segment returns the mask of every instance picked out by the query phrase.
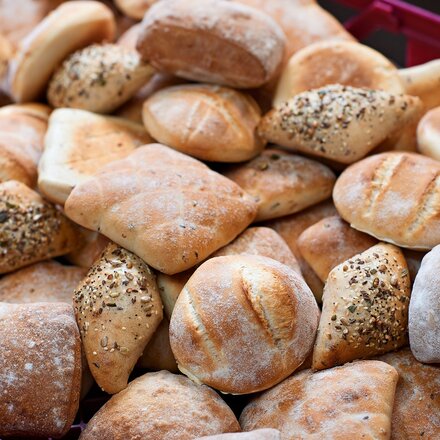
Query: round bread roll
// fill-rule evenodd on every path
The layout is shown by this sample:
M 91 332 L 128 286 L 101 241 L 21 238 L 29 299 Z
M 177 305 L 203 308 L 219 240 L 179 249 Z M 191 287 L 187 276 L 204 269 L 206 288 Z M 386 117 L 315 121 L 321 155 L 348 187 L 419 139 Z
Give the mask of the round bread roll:
M 148 373 L 132 381 L 127 388 L 114 396 L 96 413 L 80 436 L 80 440 L 99 440 L 108 439 L 121 440 L 125 439 L 172 440 L 191 440 L 201 436 L 240 431 L 240 427 L 232 411 L 218 395 L 208 387 L 197 385 L 182 375 L 175 375 L 165 371 L 154 373 Z
M 253 8 L 223 0 L 164 0 L 156 3 L 146 12 L 142 25 L 142 30 L 137 44 L 137 48 L 144 60 L 150 62 L 155 68 L 187 79 L 205 82 L 210 82 L 237 88 L 251 88 L 261 86 L 275 76 L 283 59 L 285 44 L 285 37 L 283 32 L 275 21 L 267 15 Z
M 248 160 L 256 156 L 264 147 L 264 143 L 257 135 L 255 129 L 261 117 L 261 112 L 253 98 L 232 89 L 211 85 L 196 84 L 198 85 L 183 85 L 166 88 L 159 91 L 145 101 L 143 108 L 143 121 L 147 130 L 157 141 L 196 158 L 207 161 L 230 162 L 238 162 Z
M 394 94 L 404 93 L 405 91 L 397 69 L 385 56 L 371 48 L 356 42 L 346 41 L 332 41 L 320 42 L 310 45 L 299 51 L 291 57 L 280 78 L 272 105 L 277 106 L 288 100 L 297 94 L 310 89 L 315 89 L 332 84 L 338 84 L 371 89 L 384 90 Z
M 304 361 L 311 349 L 317 328 L 319 311 L 312 293 L 299 275 L 288 267 L 267 257 L 243 255 L 212 258 L 200 266 L 188 281 L 178 298 L 170 321 L 170 342 L 180 370 L 195 381 L 209 385 L 225 393 L 242 394 L 260 391 L 271 387 L 292 373 Z
M 418 149 L 422 154 L 437 160 L 440 160 L 440 107 L 436 107 L 425 114 L 423 118 L 421 119 L 417 128 L 417 139 Z

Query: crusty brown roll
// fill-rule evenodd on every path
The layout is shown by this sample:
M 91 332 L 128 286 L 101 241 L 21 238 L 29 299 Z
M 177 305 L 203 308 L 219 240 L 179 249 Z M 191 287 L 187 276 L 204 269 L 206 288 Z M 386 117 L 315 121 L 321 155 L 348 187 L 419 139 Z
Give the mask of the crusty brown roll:
M 394 368 L 381 361 L 361 361 L 316 373 L 306 370 L 292 376 L 255 399 L 244 409 L 240 417 L 240 424 L 245 431 L 266 427 L 280 429 L 283 440 L 317 440 L 328 439 L 339 440 L 356 438 L 389 439 L 391 430 L 391 419 L 395 392 L 398 375 Z
M 382 355 L 378 360 L 385 362 L 397 369 L 399 376 L 393 409 L 392 419 L 391 440 L 435 439 L 440 431 L 440 370 L 439 366 L 424 365 L 415 359 L 408 347 L 397 352 Z
M 261 112 L 255 101 L 249 96 L 229 88 L 213 85 L 197 84 L 170 87 L 160 90 L 146 100 L 143 106 L 143 121 L 147 130 L 156 140 L 177 150 L 201 160 L 223 162 L 238 162 L 248 160 L 256 156 L 264 147 L 264 143 L 257 135 L 255 129 L 261 118 Z
M 68 253 L 81 245 L 81 237 L 78 227 L 67 218 L 53 205 L 43 199 L 40 195 L 23 184 L 12 180 L 0 184 L 0 274 L 12 271 L 33 263 Z
M 162 320 L 162 305 L 154 275 L 146 264 L 138 257 L 111 242 L 90 269 L 86 277 L 75 290 L 73 299 L 76 317 L 89 367 L 98 385 L 105 391 L 112 394 L 119 392 L 127 386 L 129 376 L 140 356 Z
M 436 246 L 423 258 L 422 263 L 414 283 L 409 310 L 409 330 L 410 346 L 413 354 L 419 362 L 432 363 L 440 363 L 440 292 L 438 287 L 440 279 L 439 273 L 440 267 L 440 246 Z
M 101 2 L 93 1 L 76 1 L 63 3 L 40 22 L 21 42 L 10 63 L 8 77 L 8 89 L 16 102 L 28 102 L 40 97 L 54 71 L 63 60 L 71 53 L 92 43 L 113 39 L 115 31 L 115 23 L 113 14 L 110 9 Z
M 195 384 L 190 380 L 180 375 L 174 375 L 166 371 L 162 371 L 155 373 L 148 373 L 132 381 L 127 388 L 111 398 L 94 416 L 80 436 L 80 440 L 101 440 L 105 438 L 116 440 L 142 438 L 147 438 L 151 440 L 190 440 L 205 435 L 239 431 L 240 427 L 232 411 L 218 395 L 208 387 Z
M 194 381 L 207 384 L 225 393 L 245 394 L 267 389 L 284 379 L 302 364 L 312 347 L 318 322 L 319 310 L 312 293 L 299 275 L 287 266 L 267 257 L 244 255 L 213 258 L 201 265 L 190 278 L 178 298 L 170 321 L 170 342 L 180 370 Z
M 258 205 L 258 211 L 255 221 L 261 221 L 280 217 L 300 211 L 312 205 L 320 202 L 330 197 L 336 179 L 334 173 L 326 166 L 313 160 L 277 149 L 267 149 L 254 159 L 241 165 L 237 165 L 223 174 L 236 183 L 248 193 L 254 197 Z
M 144 16 L 145 13 L 152 4 L 159 0 L 115 0 L 116 6 L 127 16 L 137 20 L 141 20 Z
M 288 266 L 297 273 L 301 274 L 301 270 L 298 262 L 295 256 L 281 236 L 273 229 L 265 227 L 254 227 L 247 229 L 229 244 L 215 252 L 211 257 L 216 257 L 230 255 L 257 255 L 274 259 Z
M 278 144 L 284 147 L 348 165 L 359 160 L 385 140 L 404 128 L 406 123 L 414 120 L 414 115 L 419 113 L 421 106 L 419 98 L 403 95 L 398 95 L 379 90 L 355 88 L 350 86 L 332 85 L 300 93 L 269 112 L 262 118 L 258 128 L 258 134 L 269 142 Z
M 137 149 L 126 158 L 109 164 L 91 179 L 75 187 L 65 204 L 66 214 L 77 223 L 87 228 L 99 231 L 115 242 L 138 255 L 151 266 L 164 273 L 171 274 L 183 271 L 202 261 L 209 255 L 232 240 L 253 221 L 256 213 L 256 206 L 251 197 L 228 179 L 212 171 L 205 164 L 159 144 L 151 144 Z
M 7 70 L 9 59 L 11 58 L 12 52 L 12 46 L 10 42 L 5 36 L 0 33 L 0 81 L 2 80 Z
M 379 239 L 404 247 L 421 250 L 429 250 L 440 242 L 440 163 L 434 160 L 417 154 L 390 152 L 372 156 L 352 165 L 341 174 L 334 187 L 333 199 L 340 216 L 356 229 L 374 236 Z
M 172 312 L 178 297 L 184 286 L 195 270 L 191 269 L 186 271 L 174 274 L 175 275 L 169 275 L 158 272 L 157 275 L 157 283 L 164 308 L 164 313 L 168 320 L 172 319 L 171 318 Z
M 109 244 L 109 239 L 101 234 L 96 232 L 81 228 L 81 234 L 84 238 L 81 246 L 73 251 L 65 255 L 65 257 L 70 263 L 83 268 L 89 269 L 92 265 L 99 257 L 104 249 Z
M 19 436 L 23 438 L 46 437 L 62 437 L 69 430 L 78 409 L 81 372 L 81 348 L 79 334 L 71 306 L 66 304 L 8 304 L 0 302 L 0 332 L 2 339 L 0 346 L 0 387 L 1 391 L 0 408 L 0 436 Z
M 328 217 L 314 224 L 301 233 L 297 240 L 298 247 L 303 257 L 310 266 L 324 283 L 327 279 L 328 275 L 334 267 L 357 254 L 363 252 L 377 243 L 377 240 L 370 236 L 352 228 L 338 216 Z
M 400 249 L 390 244 L 380 243 L 363 252 L 354 256 L 336 267 L 330 273 L 324 288 L 322 312 L 314 348 L 312 368 L 318 370 L 328 368 L 358 359 L 368 358 L 400 348 L 408 342 L 407 332 L 410 289 L 410 279 L 405 259 Z
M 293 55 L 284 70 L 279 81 L 273 102 L 274 106 L 278 106 L 300 93 L 311 89 L 315 89 L 332 84 L 338 84 L 360 88 L 383 90 L 393 94 L 402 94 L 405 90 L 397 69 L 384 55 L 369 47 L 353 41 L 333 41 L 324 41 L 307 46 Z
M 158 2 L 149 9 L 144 18 L 137 48 L 143 58 L 159 70 L 174 74 L 187 79 L 205 82 L 211 82 L 236 88 L 249 88 L 261 86 L 275 76 L 283 58 L 285 46 L 285 37 L 283 32 L 275 21 L 267 15 L 253 8 L 223 0 L 167 0 Z
M 420 121 L 417 128 L 417 140 L 418 150 L 424 155 L 440 161 L 440 107 L 436 107 L 425 114 L 423 118 Z M 439 81 L 440 83 L 440 76 Z
M 277 430 L 268 428 L 266 429 L 263 428 L 249 432 L 237 433 L 231 433 L 202 437 L 201 437 L 196 440 L 281 440 L 281 433 Z
M 45 148 L 38 167 L 38 185 L 40 190 L 46 198 L 56 203 L 64 204 L 72 189 L 77 185 L 85 181 L 106 164 L 127 157 L 135 148 L 153 141 L 141 125 L 119 118 L 100 115 L 78 109 L 63 108 L 55 110 L 50 117 L 44 144 Z

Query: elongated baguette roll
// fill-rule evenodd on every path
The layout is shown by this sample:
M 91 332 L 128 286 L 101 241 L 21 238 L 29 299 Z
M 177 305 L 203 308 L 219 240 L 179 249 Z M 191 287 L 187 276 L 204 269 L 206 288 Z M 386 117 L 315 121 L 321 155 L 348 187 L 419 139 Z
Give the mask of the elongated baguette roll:
M 424 155 L 440 161 L 440 107 L 436 107 L 425 114 L 423 118 L 420 121 L 417 128 L 417 140 L 418 150 Z
M 267 82 L 276 75 L 283 58 L 285 46 L 285 35 L 275 21 L 267 15 L 253 8 L 223 0 L 166 0 L 158 2 L 148 10 L 142 23 L 142 30 L 137 44 L 137 48 L 144 60 L 150 62 L 152 66 L 158 69 L 187 79 L 205 82 L 211 82 L 238 88 L 248 88 L 257 87 Z
M 381 240 L 393 243 L 400 246 L 421 250 L 430 249 L 440 242 L 440 163 L 429 158 L 417 154 L 392 152 L 372 156 L 352 165 L 341 174 L 334 187 L 333 196 L 335 205 L 340 215 L 354 228 L 372 235 Z

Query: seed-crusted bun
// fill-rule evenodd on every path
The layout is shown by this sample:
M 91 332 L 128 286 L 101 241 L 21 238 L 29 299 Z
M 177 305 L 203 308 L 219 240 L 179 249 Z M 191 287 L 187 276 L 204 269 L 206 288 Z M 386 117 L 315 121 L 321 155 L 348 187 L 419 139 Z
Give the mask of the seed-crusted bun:
M 48 84 L 47 97 L 51 105 L 55 107 L 69 107 L 82 109 L 100 113 L 110 113 L 132 97 L 141 86 L 146 83 L 153 73 L 153 69 L 149 65 L 142 62 L 139 55 L 135 50 L 131 50 L 115 44 L 105 44 L 101 45 L 95 44 L 74 52 L 57 70 Z
M 397 349 L 408 342 L 407 331 L 409 298 L 410 294 L 410 278 L 404 257 L 400 249 L 390 244 L 380 243 L 355 256 L 331 270 L 324 288 L 322 312 L 313 354 L 312 369 L 325 369 L 358 359 L 371 357 Z
M 423 258 L 422 263 L 414 283 L 409 310 L 409 328 L 410 346 L 413 354 L 419 362 L 432 363 L 440 363 L 440 292 L 438 287 L 440 279 L 439 275 L 440 265 L 440 246 L 436 246 Z
M 405 95 L 397 95 L 378 90 L 356 88 L 342 85 L 331 85 L 325 87 L 304 92 L 281 104 L 263 117 L 258 128 L 259 135 L 269 142 L 276 143 L 284 147 L 347 164 L 352 163 L 360 159 L 386 139 L 404 127 L 407 122 L 413 119 L 413 113 L 419 111 L 421 103 L 418 98 Z
M 1 336 L 0 353 L 0 387 L 1 391 L 0 408 L 0 437 L 17 436 L 21 438 L 48 437 L 60 438 L 69 430 L 78 409 L 81 373 L 81 347 L 79 333 L 73 314 L 72 306 L 65 304 L 8 304 L 0 302 L 0 332 Z
M 115 0 L 116 6 L 127 16 L 134 19 L 139 20 L 143 18 L 145 13 L 151 5 L 159 0 Z
M 325 165 L 307 158 L 277 149 L 267 149 L 254 159 L 241 165 L 237 165 L 224 173 L 226 177 L 235 182 L 248 193 L 254 197 L 258 205 L 256 221 L 268 220 L 297 212 L 330 197 L 336 179 L 334 173 Z
M 81 245 L 81 237 L 78 227 L 67 218 L 53 205 L 43 199 L 40 195 L 23 184 L 12 180 L 0 184 L 0 274 L 12 271 L 33 263 L 68 253 Z
M 74 294 L 74 304 L 76 317 L 81 333 L 83 345 L 90 369 L 98 385 L 105 391 L 112 394 L 120 391 L 127 386 L 128 378 L 138 359 L 162 320 L 162 306 L 154 275 L 146 264 L 139 257 L 112 243 L 106 247 L 101 256 L 90 269 L 86 277 L 78 286 Z
M 440 161 L 440 107 L 436 107 L 425 114 L 423 118 L 420 121 L 417 130 L 417 138 L 418 150 L 424 155 Z
M 341 174 L 336 183 L 333 192 L 334 203 L 341 217 L 357 229 L 372 235 L 381 240 L 393 243 L 399 246 L 421 250 L 430 249 L 440 242 L 440 176 L 440 163 L 427 157 L 411 153 L 388 152 L 369 157 L 349 167 Z
M 222 434 L 198 438 L 197 440 L 281 440 L 281 433 L 277 430 L 268 428 L 266 429 L 261 429 L 249 432 L 238 433 L 234 433 Z
M 244 409 L 240 417 L 240 423 L 244 431 L 265 427 L 280 429 L 283 440 L 293 440 L 302 439 L 313 440 L 332 439 L 336 440 L 369 438 L 385 440 L 390 438 L 393 403 L 398 375 L 395 369 L 383 362 L 375 361 L 361 361 L 316 373 L 306 370 L 292 376 L 255 399 Z
M 157 92 L 145 101 L 143 108 L 143 121 L 147 130 L 156 140 L 177 150 L 202 160 L 224 162 L 238 162 L 248 160 L 256 156 L 264 147 L 264 143 L 256 134 L 256 127 L 261 117 L 261 112 L 255 101 L 249 96 L 229 88 L 212 85 L 198 84 L 180 85 L 163 89 Z
M 200 266 L 191 277 L 178 297 L 170 322 L 170 342 L 180 370 L 198 383 L 204 383 L 226 393 L 243 394 L 264 390 L 278 383 L 294 371 L 303 362 L 310 351 L 314 340 L 319 314 L 319 310 L 312 293 L 299 275 L 288 267 L 268 257 L 241 255 L 212 258 Z
M 106 40 L 111 41 L 115 33 L 115 23 L 112 11 L 101 2 L 93 1 L 77 1 L 63 3 L 40 22 L 21 42 L 10 64 L 8 78 L 9 90 L 15 101 L 20 102 L 27 102 L 39 98 L 56 68 L 69 54 L 92 43 Z
M 125 439 L 148 438 L 148 440 L 190 440 L 205 435 L 240 431 L 240 427 L 232 411 L 218 395 L 208 387 L 201 385 L 197 385 L 182 375 L 175 375 L 165 371 L 154 373 L 148 373 L 132 381 L 127 388 L 114 396 L 96 413 L 80 436 L 80 440 Z
M 285 44 L 285 37 L 282 30 L 271 17 L 253 8 L 223 0 L 164 0 L 156 3 L 147 12 L 142 23 L 142 30 L 137 44 L 137 48 L 143 59 L 159 70 L 174 74 L 187 79 L 205 82 L 211 82 L 236 88 L 249 88 L 261 86 L 275 76 L 283 59 Z
M 294 96 L 307 90 L 320 88 L 332 84 L 338 84 L 360 88 L 383 90 L 393 94 L 400 94 L 405 92 L 404 88 L 397 69 L 384 55 L 369 47 L 353 41 L 322 41 L 308 46 L 299 51 L 292 56 L 284 70 L 279 81 L 273 103 L 276 107 Z

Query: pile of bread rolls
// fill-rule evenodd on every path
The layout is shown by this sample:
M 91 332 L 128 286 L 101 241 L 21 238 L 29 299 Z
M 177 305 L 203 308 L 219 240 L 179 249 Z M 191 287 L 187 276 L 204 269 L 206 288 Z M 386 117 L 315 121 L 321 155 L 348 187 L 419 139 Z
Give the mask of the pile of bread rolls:
M 386 57 L 359 42 L 313 0 L 149 0 L 81 1 L 21 0 L 21 10 L 10 0 L 0 3 L 0 80 L 5 104 L 0 109 L 0 438 L 63 438 L 73 424 L 82 400 L 100 388 L 109 400 L 82 427 L 80 440 L 305 439 L 440 439 L 440 60 L 400 71 Z

